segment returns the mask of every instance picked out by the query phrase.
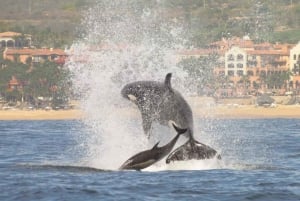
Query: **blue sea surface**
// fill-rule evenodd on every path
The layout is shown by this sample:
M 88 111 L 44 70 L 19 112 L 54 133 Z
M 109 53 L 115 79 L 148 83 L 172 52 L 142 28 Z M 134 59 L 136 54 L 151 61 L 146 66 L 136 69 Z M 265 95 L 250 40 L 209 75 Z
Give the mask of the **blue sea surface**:
M 222 152 L 223 167 L 204 170 L 181 170 L 145 172 L 127 171 L 111 171 L 76 165 L 84 154 L 77 148 L 82 131 L 83 123 L 76 121 L 0 121 L 0 201 L 39 200 L 45 201 L 60 200 L 159 200 L 163 201 L 174 200 L 228 200 L 232 201 L 251 200 L 291 200 L 295 201 L 300 200 L 300 119 L 243 119 L 205 120 L 197 119 L 198 125 L 202 130 L 203 140 L 212 138 L 213 147 Z

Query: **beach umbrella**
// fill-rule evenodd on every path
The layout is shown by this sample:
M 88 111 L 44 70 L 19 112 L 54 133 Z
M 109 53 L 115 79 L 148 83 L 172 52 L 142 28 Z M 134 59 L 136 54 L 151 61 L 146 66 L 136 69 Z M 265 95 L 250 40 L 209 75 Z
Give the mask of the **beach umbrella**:
M 262 94 L 261 96 L 257 97 L 256 101 L 259 106 L 265 105 L 268 104 L 270 105 L 271 104 L 275 101 L 273 98 L 266 94 Z

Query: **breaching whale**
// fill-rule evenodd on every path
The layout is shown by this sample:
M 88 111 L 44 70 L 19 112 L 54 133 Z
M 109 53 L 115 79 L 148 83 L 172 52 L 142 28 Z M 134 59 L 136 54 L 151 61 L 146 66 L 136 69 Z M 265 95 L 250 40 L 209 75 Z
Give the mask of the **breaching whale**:
M 164 146 L 160 147 L 158 147 L 159 142 L 154 145 L 152 149 L 144 151 L 141 152 L 133 156 L 126 161 L 119 169 L 123 170 L 127 169 L 140 170 L 148 167 L 153 164 L 157 162 L 169 154 L 172 150 L 180 135 L 186 132 L 187 130 L 188 129 L 183 129 L 176 127 L 173 123 L 173 127 L 174 127 L 177 133 L 177 134 L 169 143 Z
M 168 161 L 198 159 L 196 160 L 212 158 L 218 153 L 214 149 L 195 140 L 193 133 L 193 115 L 190 106 L 177 90 L 173 89 L 171 85 L 171 79 L 172 73 L 167 73 L 164 83 L 153 81 L 139 81 L 127 84 L 123 88 L 121 92 L 122 96 L 134 102 L 138 107 L 141 113 L 144 132 L 149 138 L 151 130 L 152 123 L 156 121 L 163 125 L 168 125 L 171 121 L 181 128 L 187 128 L 186 136 L 190 139 L 183 145 L 179 147 L 172 153 L 172 157 L 168 157 Z
M 173 121 L 178 127 L 183 128 L 188 128 L 187 136 L 193 133 L 193 117 L 191 108 L 185 100 L 180 93 L 171 87 L 171 73 L 167 73 L 164 83 L 153 81 L 139 81 L 127 84 L 128 85 L 124 86 L 121 92 L 122 96 L 130 100 L 135 103 L 138 107 L 141 113 L 142 117 L 142 121 L 144 132 L 149 138 L 151 130 L 152 123 L 155 121 L 159 122 L 160 124 L 168 126 Z

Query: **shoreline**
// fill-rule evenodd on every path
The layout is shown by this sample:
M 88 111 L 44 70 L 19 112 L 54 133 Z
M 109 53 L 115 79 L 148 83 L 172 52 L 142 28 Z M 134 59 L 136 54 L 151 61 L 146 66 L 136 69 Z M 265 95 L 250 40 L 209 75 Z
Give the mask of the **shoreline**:
M 214 108 L 206 109 L 202 109 L 204 110 L 199 109 L 194 112 L 194 116 L 199 118 L 203 117 L 207 118 L 224 119 L 267 119 L 284 118 L 291 118 L 300 119 L 300 106 L 298 105 L 288 106 L 284 105 L 280 105 L 274 108 L 268 107 L 269 108 L 261 107 L 256 107 L 253 105 L 245 105 L 247 106 L 242 105 L 237 107 L 233 106 L 218 106 Z
M 10 120 L 74 120 L 83 118 L 83 112 L 77 109 L 67 110 L 48 110 L 50 111 L 42 110 L 34 110 L 30 111 L 14 109 L 15 110 L 0 110 L 0 119 L 1 121 Z
M 256 107 L 253 105 L 218 105 L 206 107 L 197 107 L 193 104 L 191 105 L 194 117 L 198 118 L 215 119 L 236 119 L 240 118 L 247 119 L 264 118 L 268 119 L 275 118 L 295 118 L 300 119 L 300 105 L 277 105 L 277 107 L 273 108 Z M 14 109 L 16 110 L 0 110 L 0 121 L 11 120 L 79 120 L 84 118 L 84 112 L 79 109 L 65 110 L 51 110 L 47 111 L 43 110 L 38 110 L 28 111 L 20 110 Z M 120 114 L 125 116 L 132 117 L 138 117 L 139 113 L 136 108 L 120 108 Z

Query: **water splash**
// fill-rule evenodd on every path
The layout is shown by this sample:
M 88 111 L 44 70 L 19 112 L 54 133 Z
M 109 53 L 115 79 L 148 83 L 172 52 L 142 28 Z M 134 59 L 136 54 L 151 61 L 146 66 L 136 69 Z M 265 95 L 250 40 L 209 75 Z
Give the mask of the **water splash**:
M 176 50 L 184 46 L 183 28 L 174 20 L 166 21 L 162 20 L 159 1 L 146 5 L 135 4 L 130 1 L 99 1 L 94 7 L 89 9 L 85 14 L 79 29 L 83 30 L 81 39 L 73 44 L 70 50 L 70 59 L 67 65 L 71 71 L 75 92 L 80 100 L 82 108 L 86 115 L 84 122 L 86 126 L 85 136 L 80 138 L 87 156 L 83 161 L 91 166 L 106 169 L 116 169 L 124 161 L 133 154 L 151 146 L 142 131 L 141 120 L 136 108 L 131 110 L 135 106 L 121 97 L 120 93 L 122 86 L 129 82 L 140 80 L 152 80 L 163 81 L 166 73 L 173 72 L 175 78 L 171 83 L 178 89 L 183 90 L 183 82 L 187 74 L 176 66 Z
M 147 4 L 143 5 L 129 1 L 105 0 L 99 2 L 85 13 L 82 23 L 79 27 L 82 32 L 81 38 L 73 44 L 70 50 L 70 59 L 67 66 L 71 71 L 74 91 L 80 100 L 82 109 L 85 114 L 84 123 L 85 129 L 79 139 L 80 148 L 86 153 L 80 165 L 104 169 L 116 169 L 126 160 L 134 154 L 150 148 L 159 139 L 163 145 L 175 134 L 170 129 L 162 128 L 156 125 L 153 133 L 159 134 L 149 141 L 143 133 L 140 114 L 133 104 L 121 97 L 120 92 L 122 87 L 129 82 L 141 80 L 150 80 L 163 81 L 165 74 L 169 72 L 173 73 L 172 85 L 185 96 L 189 93 L 190 86 L 186 83 L 187 73 L 176 65 L 177 60 L 176 55 L 177 50 L 185 47 L 187 32 L 182 24 L 175 19 L 163 18 L 163 1 L 151 1 Z M 169 169 L 213 169 L 223 167 L 219 162 L 206 160 L 197 162 L 193 161 L 184 164 L 180 162 L 166 166 L 163 160 L 149 169 L 155 171 Z M 195 133 L 196 139 L 200 135 L 200 142 L 209 142 L 209 145 L 221 152 L 221 137 L 217 136 L 210 138 L 199 132 L 200 129 L 196 126 Z M 181 138 L 178 144 L 182 144 L 186 139 Z M 219 141 L 220 146 L 216 146 L 215 139 Z

